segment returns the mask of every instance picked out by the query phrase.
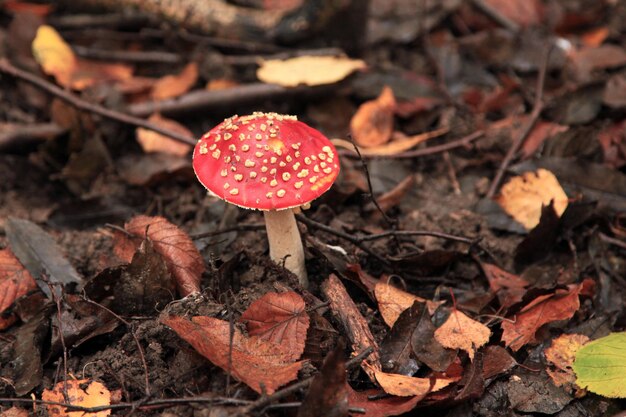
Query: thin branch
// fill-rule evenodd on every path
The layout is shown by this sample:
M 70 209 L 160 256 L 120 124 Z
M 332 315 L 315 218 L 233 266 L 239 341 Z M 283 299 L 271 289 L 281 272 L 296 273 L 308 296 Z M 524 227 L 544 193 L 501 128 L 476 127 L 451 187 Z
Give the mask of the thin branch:
M 22 70 L 12 65 L 8 60 L 4 58 L 0 60 L 0 72 L 25 81 L 51 94 L 81 110 L 97 114 L 106 118 L 127 124 L 148 129 L 169 137 L 180 142 L 192 145 L 196 145 L 196 140 L 187 136 L 171 130 L 163 128 L 146 120 L 123 113 L 118 111 L 112 110 L 98 104 L 88 102 L 74 94 L 59 87 L 38 76 Z
M 503 177 L 506 170 L 530 133 L 536 124 L 542 111 L 544 106 L 543 99 L 543 95 L 546 75 L 549 58 L 553 48 L 551 44 L 545 51 L 537 82 L 536 93 L 532 111 L 529 119 L 523 130 L 513 143 L 502 161 L 486 195 L 486 198 L 491 199 L 495 194 Z
M 471 0 L 475 7 L 476 7 L 492 19 L 503 27 L 511 31 L 516 33 L 520 31 L 520 25 L 503 15 L 495 8 L 487 3 L 483 0 Z
M 99 49 L 77 45 L 71 45 L 72 49 L 80 56 L 86 58 L 98 60 L 137 63 L 154 63 L 177 64 L 181 62 L 181 56 L 174 53 L 159 51 L 137 51 L 115 50 Z

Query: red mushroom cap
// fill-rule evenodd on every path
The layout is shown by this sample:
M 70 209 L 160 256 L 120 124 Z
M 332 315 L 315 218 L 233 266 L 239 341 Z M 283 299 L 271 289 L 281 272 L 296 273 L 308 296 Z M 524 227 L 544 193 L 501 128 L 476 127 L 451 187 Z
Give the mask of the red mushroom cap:
M 332 143 L 318 131 L 297 120 L 295 116 L 256 112 L 247 116 L 234 116 L 221 123 L 201 137 L 195 147 L 193 157 L 193 167 L 199 181 L 211 192 L 230 203 L 249 209 L 272 210 L 286 209 L 307 204 L 321 195 L 331 187 L 339 172 L 338 156 Z

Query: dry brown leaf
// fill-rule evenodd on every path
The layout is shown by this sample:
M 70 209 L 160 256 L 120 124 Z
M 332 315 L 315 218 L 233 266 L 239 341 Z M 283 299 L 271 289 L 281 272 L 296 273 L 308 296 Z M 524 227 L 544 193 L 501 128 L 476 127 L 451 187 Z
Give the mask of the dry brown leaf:
M 54 76 L 59 85 L 73 89 L 82 90 L 98 82 L 107 81 L 123 81 L 131 78 L 133 70 L 131 66 L 120 64 L 111 64 L 78 59 L 72 50 L 55 29 L 50 26 L 43 25 L 38 28 L 36 36 L 32 44 L 32 51 L 35 58 L 46 74 Z
M 499 13 L 524 27 L 540 24 L 541 21 L 542 11 L 542 3 L 538 0 L 485 0 L 485 2 Z
M 347 383 L 348 399 L 350 407 L 357 408 L 361 408 L 365 409 L 364 417 L 387 417 L 400 415 L 411 411 L 422 398 L 420 396 L 406 397 L 393 396 L 389 395 L 379 389 L 370 389 L 363 391 L 354 391 Z
M 54 77 L 59 84 L 63 86 L 69 86 L 71 82 L 72 77 L 77 65 L 77 60 L 72 50 L 55 29 L 47 25 L 43 25 L 38 28 L 36 36 L 32 44 L 32 49 L 33 55 L 45 73 Z
M 569 285 L 567 290 L 557 290 L 555 293 L 537 297 L 527 305 L 511 320 L 504 321 L 500 324 L 503 330 L 502 338 L 506 346 L 516 351 L 528 343 L 536 343 L 535 334 L 541 326 L 554 321 L 565 320 L 571 318 L 580 306 L 579 295 L 583 292 L 587 291 L 587 287 L 591 285 L 589 281 L 585 280 L 580 284 L 575 284 Z
M 136 128 L 136 134 L 137 140 L 146 153 L 157 152 L 165 153 L 180 156 L 186 155 L 191 149 L 192 145 L 177 141 L 154 131 L 142 128 Z M 161 127 L 181 134 L 189 137 L 193 137 L 193 133 L 179 123 L 170 119 L 164 118 L 157 113 L 152 115 L 148 120 L 153 123 Z
M 45 389 L 42 394 L 42 400 L 49 402 L 68 403 L 74 405 L 85 407 L 89 407 L 106 406 L 111 404 L 111 395 L 108 389 L 102 383 L 85 379 L 83 380 L 68 380 L 67 384 L 63 381 L 58 382 L 52 390 Z M 81 411 L 69 411 L 65 408 L 57 405 L 46 405 L 49 416 L 68 417 L 81 417 L 85 416 L 102 417 L 108 416 L 112 413 L 110 409 L 92 413 L 88 413 Z M 68 399 L 65 398 L 64 392 L 67 387 Z M 87 384 L 86 388 L 82 388 Z
M 526 292 L 526 288 L 530 285 L 527 281 L 517 275 L 515 275 L 503 270 L 495 265 L 481 262 L 480 264 L 489 283 L 491 291 L 496 294 L 500 302 L 501 307 L 507 308 L 521 301 Z
M 284 60 L 268 60 L 260 62 L 260 67 L 257 71 L 257 76 L 262 82 L 276 84 L 286 87 L 293 87 L 303 84 L 309 86 L 331 84 L 342 80 L 355 71 L 366 67 L 365 61 L 345 57 L 322 56 L 302 56 Z
M 274 344 L 256 337 L 249 338 L 243 335 L 237 327 L 233 327 L 232 344 L 231 350 L 231 326 L 229 322 L 209 317 L 197 316 L 190 321 L 181 317 L 169 316 L 161 319 L 162 323 L 170 327 L 183 339 L 189 343 L 201 354 L 213 363 L 243 382 L 257 392 L 271 394 L 279 387 L 297 378 L 297 374 L 304 362 L 294 362 L 278 347 Z
M 0 251 L 0 315 L 8 308 L 19 298 L 36 289 L 37 285 L 30 273 L 24 267 L 9 249 L 4 249 Z M 14 320 L 11 318 L 0 319 L 0 331 L 12 324 Z
M 412 189 L 415 183 L 415 177 L 412 173 L 404 179 L 390 190 L 383 194 L 378 197 L 377 200 L 378 206 L 382 211 L 386 212 L 395 206 L 399 205 L 402 200 L 407 193 Z
M 378 303 L 381 314 L 386 324 L 391 328 L 403 311 L 411 307 L 415 301 L 426 303 L 429 313 L 432 315 L 435 311 L 445 301 L 436 302 L 424 299 L 399 289 L 389 284 L 383 282 L 379 282 L 375 284 L 374 293 Z
M 572 366 L 577 351 L 586 343 L 590 340 L 587 336 L 580 334 L 563 334 L 553 340 L 551 346 L 545 349 L 544 353 L 547 361 L 553 364 L 555 369 L 547 368 L 546 370 L 554 382 L 558 386 L 562 386 L 566 384 L 574 384 L 576 380 L 576 376 L 573 371 Z
M 383 145 L 369 147 L 359 148 L 360 153 L 365 156 L 388 155 L 395 155 L 409 150 L 417 145 L 430 139 L 444 135 L 450 131 L 446 128 L 442 128 L 437 130 L 409 137 L 403 137 L 399 139 L 391 141 Z M 332 139 L 333 144 L 337 147 L 341 147 L 349 150 L 354 151 L 354 145 L 349 141 L 342 139 Z
M 203 260 L 201 255 L 188 235 L 176 226 L 162 217 L 152 217 L 139 215 L 133 218 L 125 225 L 125 229 L 132 235 L 132 239 L 119 231 L 116 235 L 114 250 L 117 256 L 125 261 L 130 262 L 142 239 L 147 236 L 152 242 L 155 248 L 164 258 L 171 272 L 176 279 L 179 293 L 183 296 L 200 291 L 200 280 L 205 268 Z
M 396 101 L 391 87 L 385 86 L 380 94 L 378 98 L 363 103 L 352 118 L 350 122 L 350 130 L 353 138 L 357 145 L 365 147 L 370 147 L 379 146 L 386 143 L 390 140 L 393 131 L 394 123 L 394 112 L 396 105 Z
M 223 78 L 217 79 L 212 79 L 207 82 L 205 89 L 208 90 L 222 90 L 229 89 L 235 87 L 239 85 L 237 82 L 231 79 Z
M 456 349 L 461 349 L 467 352 L 471 361 L 477 349 L 486 344 L 489 340 L 491 333 L 490 329 L 481 323 L 470 318 L 455 308 L 453 308 L 446 322 L 436 330 L 434 335 L 436 340 L 442 345 L 447 348 Z
M 539 223 L 542 206 L 547 206 L 553 199 L 555 211 L 559 217 L 565 210 L 568 204 L 568 198 L 555 176 L 550 171 L 543 169 L 539 169 L 535 172 L 527 172 L 519 176 L 514 177 L 502 187 L 500 194 L 496 199 L 497 203 L 503 208 L 503 210 L 529 230 L 533 229 Z
M 198 65 L 194 62 L 190 62 L 178 75 L 168 75 L 161 78 L 154 84 L 151 95 L 154 100 L 161 100 L 177 97 L 189 91 L 198 80 Z
M 16 407 L 15 406 L 0 412 L 0 417 L 29 417 L 30 415 L 28 411 L 22 408 Z
M 296 360 L 301 356 L 304 350 L 309 322 L 309 318 L 305 310 L 305 303 L 301 296 L 291 291 L 282 293 L 268 293 L 251 304 L 241 317 L 241 321 L 246 323 L 248 334 L 271 342 L 280 347 L 286 354 L 289 359 Z
M 459 379 L 443 378 L 437 378 L 432 380 L 429 378 L 423 378 L 413 377 L 397 374 L 386 373 L 381 371 L 375 371 L 376 380 L 384 391 L 389 394 L 403 397 L 412 396 L 418 396 L 423 397 L 432 392 L 438 391 Z

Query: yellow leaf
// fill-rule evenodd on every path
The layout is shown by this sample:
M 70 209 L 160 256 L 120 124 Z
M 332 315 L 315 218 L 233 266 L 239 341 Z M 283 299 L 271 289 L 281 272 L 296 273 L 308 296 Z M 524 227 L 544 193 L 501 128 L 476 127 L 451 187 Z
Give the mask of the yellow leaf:
M 86 380 L 71 380 L 58 382 L 52 390 L 45 389 L 42 394 L 42 400 L 49 402 L 68 403 L 72 405 L 80 406 L 89 408 L 93 407 L 110 405 L 111 401 L 111 392 L 102 384 L 95 381 L 90 382 Z M 94 413 L 79 411 L 69 411 L 64 407 L 51 404 L 47 406 L 48 415 L 58 417 L 83 417 L 87 416 L 96 417 L 105 417 L 111 415 L 111 410 L 104 410 Z M 64 391 L 67 387 L 67 401 L 64 395 Z M 82 387 L 89 383 L 85 388 Z
M 376 380 L 384 391 L 389 394 L 399 396 L 424 396 L 431 392 L 437 391 L 447 386 L 451 383 L 456 379 L 444 378 L 438 378 L 433 380 L 431 384 L 431 378 L 423 378 L 413 377 L 397 374 L 391 374 L 376 370 L 375 374 Z
M 342 80 L 356 70 L 366 68 L 365 61 L 352 59 L 345 57 L 319 56 L 302 56 L 285 60 L 269 60 L 261 62 L 260 67 L 257 71 L 257 76 L 262 82 L 276 84 L 287 87 L 294 87 L 301 84 L 312 86 L 327 84 L 331 84 Z
M 60 85 L 67 86 L 69 85 L 77 64 L 76 58 L 72 50 L 55 29 L 47 25 L 41 25 L 38 29 L 32 44 L 32 51 L 35 58 L 46 74 L 54 76 L 56 80 Z
M 434 335 L 436 340 L 444 347 L 454 349 L 461 349 L 467 352 L 472 361 L 476 350 L 488 342 L 491 332 L 489 328 L 481 323 L 470 318 L 456 309 L 452 309 L 451 313 L 445 323 L 436 330 Z
M 154 131 L 142 128 L 137 128 L 136 131 L 137 140 L 146 153 L 158 152 L 181 156 L 185 155 L 191 150 L 191 145 L 177 141 Z M 189 130 L 174 120 L 163 118 L 158 114 L 154 114 L 148 120 L 161 127 L 192 137 L 194 136 Z
M 528 230 L 532 229 L 538 224 L 540 219 L 542 206 L 548 206 L 551 200 L 554 200 L 554 209 L 558 216 L 561 216 L 568 204 L 568 198 L 555 176 L 550 171 L 543 169 L 539 169 L 535 172 L 528 172 L 513 178 L 506 184 L 502 188 L 500 194 L 496 200 L 503 210 L 524 226 Z
M 412 306 L 415 301 L 422 302 L 426 302 L 429 313 L 432 314 L 442 302 L 434 302 L 414 295 L 394 287 L 384 282 L 377 282 L 374 289 L 375 296 L 378 302 L 380 311 L 384 321 L 389 327 L 393 327 L 393 325 L 402 312 Z

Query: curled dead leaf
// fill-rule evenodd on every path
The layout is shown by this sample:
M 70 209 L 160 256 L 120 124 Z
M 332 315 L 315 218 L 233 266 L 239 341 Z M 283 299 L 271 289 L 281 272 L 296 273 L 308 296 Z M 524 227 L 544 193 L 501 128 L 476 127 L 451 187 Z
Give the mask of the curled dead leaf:
M 198 66 L 195 62 L 191 62 L 183 68 L 183 70 L 178 74 L 165 76 L 156 81 L 152 89 L 151 95 L 154 100 L 162 100 L 177 97 L 189 91 L 198 80 Z
M 137 140 L 145 153 L 158 152 L 180 156 L 184 156 L 191 150 L 192 146 L 188 144 L 177 141 L 154 131 L 142 128 L 136 128 L 136 134 Z M 169 119 L 163 117 L 155 112 L 148 120 L 158 126 L 181 134 L 189 137 L 193 137 L 193 133 L 188 129 L 176 121 Z
M 353 139 L 359 146 L 368 147 L 378 146 L 386 143 L 390 140 L 394 125 L 394 112 L 396 101 L 391 87 L 385 86 L 377 99 L 366 102 L 362 104 L 350 121 L 350 128 Z

